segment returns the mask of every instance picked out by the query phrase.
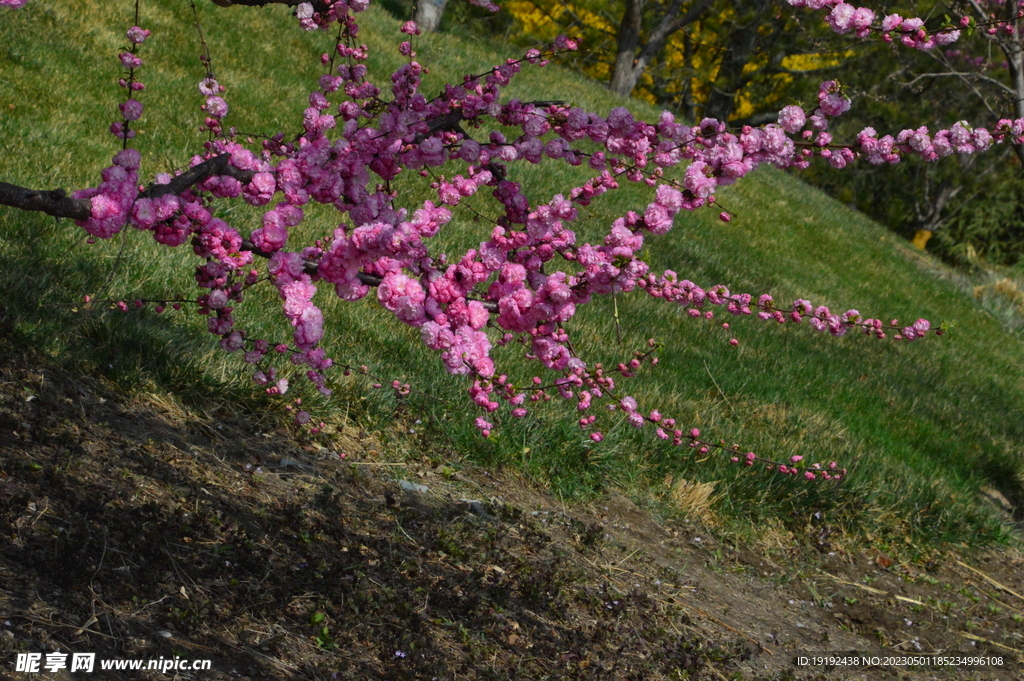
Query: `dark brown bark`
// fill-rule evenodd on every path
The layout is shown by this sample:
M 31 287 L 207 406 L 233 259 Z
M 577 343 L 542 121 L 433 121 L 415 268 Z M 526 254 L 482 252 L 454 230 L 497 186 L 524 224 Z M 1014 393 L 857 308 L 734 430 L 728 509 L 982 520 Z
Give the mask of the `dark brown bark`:
M 190 168 L 188 171 L 176 176 L 167 184 L 153 184 L 140 194 L 140 198 L 156 198 L 168 194 L 179 194 L 186 189 L 212 175 L 226 175 L 234 178 L 245 184 L 251 182 L 255 172 L 241 170 L 230 164 L 230 154 L 221 154 Z
M 45 190 L 38 190 L 26 188 L 0 181 L 0 204 L 29 211 L 42 212 L 52 216 L 77 220 L 88 219 L 91 215 L 91 199 L 71 199 L 63 189 Z M 168 194 L 177 194 L 212 175 L 225 175 L 233 177 L 245 184 L 252 180 L 254 172 L 240 170 L 230 165 L 230 154 L 221 154 L 197 165 L 175 177 L 167 184 L 153 184 L 140 194 L 139 198 L 155 198 Z
M 87 199 L 71 199 L 63 189 L 45 190 L 34 190 L 3 182 L 0 182 L 0 204 L 29 211 L 42 212 L 57 217 L 62 217 L 80 220 L 89 218 L 91 214 L 91 201 Z

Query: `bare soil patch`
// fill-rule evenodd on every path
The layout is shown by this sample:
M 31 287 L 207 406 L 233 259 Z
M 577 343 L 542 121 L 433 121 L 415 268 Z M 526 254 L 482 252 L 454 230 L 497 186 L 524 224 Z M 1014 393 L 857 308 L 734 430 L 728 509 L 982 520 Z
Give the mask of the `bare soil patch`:
M 70 375 L 35 357 L 9 356 L 0 359 L 0 678 L 214 679 L 1020 679 L 1024 644 L 1024 560 L 1018 552 L 994 551 L 968 556 L 947 553 L 909 563 L 874 548 L 831 545 L 737 547 L 724 544 L 702 524 L 659 522 L 624 496 L 612 496 L 588 505 L 566 506 L 508 472 L 483 471 L 462 461 L 439 467 L 410 459 L 396 464 L 368 436 L 352 433 L 344 455 L 298 443 L 255 414 L 189 412 L 167 397 L 128 397 L 95 380 Z M 95 652 L 98 659 L 211 659 L 210 672 L 100 671 L 87 674 L 14 672 L 16 653 Z M 903 668 L 882 664 L 862 668 L 796 665 L 797 655 L 847 651 L 886 657 L 932 653 L 1003 657 L 1002 666 Z

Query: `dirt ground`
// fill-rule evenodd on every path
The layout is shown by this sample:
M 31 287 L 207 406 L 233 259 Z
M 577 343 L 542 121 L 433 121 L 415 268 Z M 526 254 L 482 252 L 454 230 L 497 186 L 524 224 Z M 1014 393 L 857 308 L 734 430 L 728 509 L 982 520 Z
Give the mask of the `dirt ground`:
M 299 444 L 252 415 L 188 411 L 167 396 L 127 397 L 97 381 L 72 376 L 38 359 L 0 357 L 0 678 L 7 679 L 537 679 L 1024 679 L 1024 559 L 1019 553 L 945 554 L 907 563 L 867 546 L 755 547 L 725 546 L 700 522 L 660 523 L 623 496 L 612 496 L 584 506 L 565 506 L 510 474 L 477 469 L 466 463 L 390 462 L 386 451 L 360 432 L 345 434 L 343 452 Z M 96 653 L 94 673 L 16 672 L 18 653 Z M 209 671 L 103 671 L 100 661 L 177 658 L 210 661 Z M 983 657 L 998 662 L 989 666 L 895 666 L 891 659 L 925 654 Z M 797 665 L 797 657 L 829 653 L 878 658 L 856 666 Z

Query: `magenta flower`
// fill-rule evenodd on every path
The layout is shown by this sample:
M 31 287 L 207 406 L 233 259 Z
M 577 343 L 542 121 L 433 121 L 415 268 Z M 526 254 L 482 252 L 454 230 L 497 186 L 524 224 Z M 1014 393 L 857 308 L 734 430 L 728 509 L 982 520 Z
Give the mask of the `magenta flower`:
M 143 111 L 143 104 L 137 100 L 133 98 L 119 105 L 119 107 L 125 120 L 130 121 L 136 120 L 140 118 Z
M 125 52 L 118 55 L 122 66 L 127 69 L 132 69 L 142 67 L 143 61 L 139 57 L 129 52 Z
M 221 90 L 217 81 L 213 77 L 208 77 L 198 84 L 198 91 L 205 96 L 214 96 L 219 94 Z
M 205 109 L 208 114 L 216 118 L 223 118 L 228 113 L 228 106 L 225 100 L 218 96 L 211 96 L 207 98 L 205 105 Z
M 133 44 L 141 44 L 151 35 L 151 31 L 141 28 L 137 26 L 133 26 L 126 31 L 127 37 Z
M 800 106 L 791 105 L 783 108 L 779 114 L 778 122 L 787 133 L 793 134 L 798 132 L 803 128 L 806 123 L 806 116 L 804 111 Z

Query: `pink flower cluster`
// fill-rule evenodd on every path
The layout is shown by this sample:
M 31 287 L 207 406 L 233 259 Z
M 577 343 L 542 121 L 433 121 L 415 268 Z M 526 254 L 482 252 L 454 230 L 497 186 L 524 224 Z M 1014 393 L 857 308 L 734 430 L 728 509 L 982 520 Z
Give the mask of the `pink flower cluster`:
M 91 218 L 75 223 L 82 227 L 91 235 L 101 238 L 110 238 L 119 233 L 128 220 L 138 191 L 138 178 L 137 174 L 141 161 L 141 156 L 138 151 L 129 148 L 118 153 L 113 159 L 112 165 L 102 171 L 102 182 L 98 187 L 73 191 L 70 197 L 78 199 L 91 199 Z
M 931 36 L 924 28 L 924 21 L 919 18 L 905 18 L 895 13 L 886 16 L 882 22 L 883 39 L 888 42 L 892 41 L 894 32 L 900 34 L 900 42 L 905 46 L 920 50 L 929 50 L 937 45 L 942 46 L 955 42 L 959 39 L 960 31 L 956 29 L 950 29 L 941 31 Z
M 283 310 L 291 325 L 295 327 L 294 338 L 297 347 L 304 351 L 313 350 L 323 335 L 323 314 L 312 302 L 316 289 L 309 274 L 304 271 L 305 264 L 301 254 L 278 251 L 270 261 L 269 270 L 284 302 Z
M 102 183 L 97 187 L 72 192 L 72 198 L 91 199 L 91 218 L 75 222 L 93 236 L 101 238 L 110 238 L 120 232 L 133 214 L 135 201 L 138 194 L 138 172 L 141 162 L 141 155 L 133 149 L 126 148 L 127 141 L 135 136 L 135 131 L 130 129 L 130 123 L 140 118 L 143 112 L 143 105 L 131 94 L 143 90 L 145 85 L 135 79 L 135 69 L 141 67 L 143 62 L 134 52 L 151 35 L 148 30 L 133 25 L 125 34 L 132 44 L 130 51 L 118 54 L 120 64 L 129 71 L 127 78 L 119 78 L 119 85 L 127 90 L 128 98 L 118 106 L 123 120 L 113 122 L 109 129 L 112 134 L 123 140 L 124 149 L 114 157 L 112 165 L 102 171 Z M 169 203 L 176 203 L 178 197 L 168 197 L 168 202 L 156 206 L 158 210 L 167 211 Z M 24 6 L 24 2 L 3 0 L 7 7 L 17 8 Z
M 868 127 L 859 133 L 855 147 L 858 152 L 863 154 L 871 164 L 896 163 L 906 154 L 916 154 L 930 162 L 954 153 L 969 154 L 987 151 L 996 141 L 1000 143 L 1008 137 L 1015 141 L 1021 139 L 1024 131 L 1024 118 L 1013 121 L 1006 119 L 1000 121 L 996 128 L 995 138 L 986 128 L 971 128 L 966 121 L 957 122 L 950 129 L 937 131 L 934 135 L 930 135 L 927 127 L 903 130 L 894 138 L 888 135 L 878 138 L 875 129 Z
M 204 124 L 200 127 L 201 131 L 209 130 L 214 135 L 222 135 L 222 119 L 227 115 L 229 108 L 227 103 L 220 95 L 227 89 L 220 84 L 212 74 L 208 72 L 207 76 L 198 84 L 197 90 L 206 98 L 200 108 L 205 114 Z M 208 59 L 203 62 L 208 64 Z
M 866 38 L 873 30 L 880 32 L 885 42 L 892 42 L 895 33 L 904 46 L 920 50 L 929 50 L 938 45 L 947 45 L 959 40 L 960 30 L 951 27 L 947 27 L 930 35 L 924 27 L 924 20 L 917 18 L 904 18 L 898 14 L 887 15 L 878 27 L 871 26 L 877 18 L 874 11 L 865 7 L 856 7 L 842 0 L 787 0 L 792 7 L 806 7 L 813 10 L 831 9 L 825 20 L 836 33 L 845 34 L 853 30 L 858 38 Z M 970 25 L 968 20 L 963 26 Z

